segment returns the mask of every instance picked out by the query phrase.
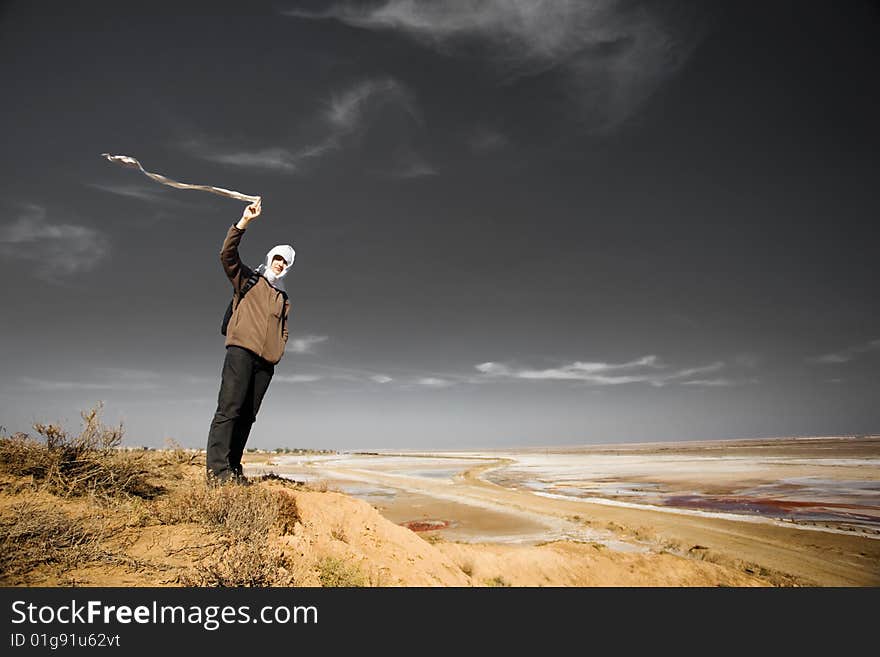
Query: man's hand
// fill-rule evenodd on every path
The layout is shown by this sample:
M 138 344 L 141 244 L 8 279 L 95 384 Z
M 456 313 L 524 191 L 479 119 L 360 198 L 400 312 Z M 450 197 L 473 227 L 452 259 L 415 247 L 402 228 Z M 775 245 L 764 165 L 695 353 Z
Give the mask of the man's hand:
M 247 206 L 244 211 L 240 220 L 236 225 L 240 229 L 245 229 L 249 223 L 249 222 L 258 217 L 261 213 L 261 200 Z

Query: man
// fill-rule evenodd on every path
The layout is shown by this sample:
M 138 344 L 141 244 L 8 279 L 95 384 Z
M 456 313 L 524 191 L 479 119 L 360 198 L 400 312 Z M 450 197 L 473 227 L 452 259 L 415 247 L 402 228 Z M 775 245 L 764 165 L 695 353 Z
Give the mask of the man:
M 209 481 L 247 483 L 242 471 L 241 459 L 250 431 L 274 372 L 274 367 L 283 356 L 288 336 L 287 320 L 290 308 L 283 280 L 293 263 L 296 251 L 289 245 L 279 245 L 269 251 L 264 264 L 253 270 L 244 265 L 239 257 L 238 246 L 249 223 L 261 215 L 260 201 L 248 205 L 238 223 L 229 228 L 220 252 L 220 259 L 226 274 L 233 286 L 233 311 L 227 327 L 226 350 L 217 408 L 210 428 L 207 445 L 207 472 Z M 255 273 L 260 275 L 242 298 L 242 289 Z

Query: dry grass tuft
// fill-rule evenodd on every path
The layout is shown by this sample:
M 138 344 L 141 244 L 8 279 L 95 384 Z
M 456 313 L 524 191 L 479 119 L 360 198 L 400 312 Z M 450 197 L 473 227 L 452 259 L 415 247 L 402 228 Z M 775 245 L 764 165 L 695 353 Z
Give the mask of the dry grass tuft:
M 311 482 L 307 482 L 304 486 L 306 489 L 314 492 L 327 493 L 330 489 L 328 482 L 324 479 L 319 479 Z
M 274 533 L 284 535 L 293 531 L 298 515 L 295 499 L 283 490 L 273 490 L 258 486 L 240 486 L 233 483 L 208 486 L 203 482 L 194 482 L 156 503 L 156 513 L 160 521 L 165 524 L 196 523 L 209 526 L 223 537 L 225 546 L 183 574 L 179 581 L 188 586 L 240 587 L 245 586 L 291 586 L 295 583 L 291 571 L 293 566 L 283 552 L 270 544 L 270 536 Z
M 0 584 L 9 586 L 38 567 L 47 564 L 59 566 L 63 570 L 69 570 L 97 558 L 100 553 L 99 545 L 100 535 L 87 529 L 82 522 L 73 519 L 57 509 L 38 506 L 32 502 L 22 502 L 10 506 L 0 518 Z
M 356 566 L 342 559 L 333 557 L 328 557 L 318 562 L 318 577 L 323 587 L 363 587 L 367 585 L 366 578 L 360 569 Z
M 213 486 L 193 482 L 190 486 L 182 488 L 156 503 L 156 513 L 160 521 L 165 524 L 198 523 L 212 526 L 225 534 L 238 539 L 251 539 L 258 536 L 266 538 L 273 529 L 282 534 L 289 533 L 298 519 L 295 500 L 283 491 L 274 491 L 258 486 L 240 486 L 233 483 Z
M 179 442 L 170 437 L 165 439 L 163 454 L 167 462 L 171 464 L 184 465 L 191 465 L 198 462 L 203 456 L 200 450 L 188 449 L 184 448 Z
M 181 575 L 180 582 L 186 586 L 236 587 L 293 586 L 295 583 L 290 572 L 290 564 L 282 550 L 270 547 L 267 541 L 263 540 L 234 542 L 228 549 L 219 551 L 193 568 Z
M 344 527 L 341 523 L 331 529 L 330 534 L 332 538 L 339 541 L 344 543 L 348 543 L 348 538 Z
M 503 578 L 505 577 L 498 575 L 491 579 L 486 580 L 486 587 L 511 587 L 512 585 Z
M 277 514 L 275 520 L 275 527 L 281 535 L 292 534 L 295 525 L 299 520 L 299 512 L 297 508 L 296 501 L 293 496 L 282 491 L 275 491 L 275 499 L 277 506 Z
M 16 476 L 30 477 L 34 483 L 45 488 L 50 493 L 64 497 L 90 495 L 107 498 L 129 496 L 151 499 L 161 493 L 162 489 L 150 483 L 148 478 L 151 474 L 148 462 L 141 455 L 121 453 L 118 449 L 123 435 L 123 426 L 107 427 L 101 421 L 102 404 L 81 414 L 85 428 L 75 437 L 63 430 L 59 425 L 36 423 L 34 430 L 44 438 L 42 442 L 22 433 L 0 437 L 0 471 Z

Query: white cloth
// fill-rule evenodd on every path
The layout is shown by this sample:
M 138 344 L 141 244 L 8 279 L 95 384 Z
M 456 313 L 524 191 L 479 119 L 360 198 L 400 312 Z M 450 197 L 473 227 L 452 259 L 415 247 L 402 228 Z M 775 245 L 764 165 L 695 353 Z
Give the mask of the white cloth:
M 295 251 L 291 245 L 277 245 L 268 252 L 264 263 L 257 268 L 257 272 L 263 275 L 272 286 L 281 291 L 286 291 L 283 279 L 291 268 L 295 258 Z M 271 268 L 272 259 L 278 254 L 288 263 L 280 275 L 275 275 Z
M 159 174 L 146 171 L 136 159 L 129 156 L 121 155 L 112 155 L 105 153 L 101 155 L 108 160 L 129 168 L 137 168 L 147 176 L 156 181 L 163 184 L 180 189 L 190 189 L 209 192 L 235 199 L 252 203 L 259 202 L 262 198 L 258 196 L 245 195 L 239 192 L 222 188 L 211 186 L 182 183 L 171 179 Z

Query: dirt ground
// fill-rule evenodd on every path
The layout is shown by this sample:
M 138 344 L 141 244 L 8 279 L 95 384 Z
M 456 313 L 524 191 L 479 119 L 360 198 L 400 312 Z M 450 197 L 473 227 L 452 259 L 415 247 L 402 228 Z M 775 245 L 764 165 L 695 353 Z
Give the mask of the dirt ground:
M 250 575 L 255 584 L 313 586 L 761 586 L 774 583 L 759 573 L 689 555 L 677 555 L 666 551 L 620 552 L 592 542 L 556 541 L 540 545 L 465 544 L 439 539 L 435 532 L 415 532 L 386 518 L 371 504 L 330 490 L 311 490 L 284 480 L 268 479 L 234 492 L 233 503 L 255 510 L 254 500 L 285 498 L 296 511 L 280 529 L 276 520 L 263 545 L 237 537 L 229 517 L 219 524 L 201 519 L 187 521 L 187 506 L 210 505 L 203 479 L 204 466 L 196 457 L 193 462 L 152 464 L 153 482 L 162 492 L 153 499 L 103 499 L 93 496 L 65 497 L 48 493 L 26 477 L 0 476 L 0 517 L 3 523 L 4 566 L 1 583 L 8 586 L 138 586 L 227 585 L 241 582 L 225 568 L 255 571 L 254 561 L 263 569 Z

